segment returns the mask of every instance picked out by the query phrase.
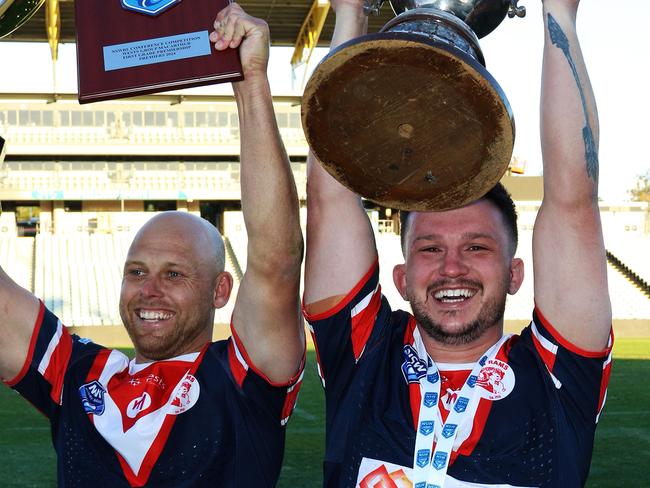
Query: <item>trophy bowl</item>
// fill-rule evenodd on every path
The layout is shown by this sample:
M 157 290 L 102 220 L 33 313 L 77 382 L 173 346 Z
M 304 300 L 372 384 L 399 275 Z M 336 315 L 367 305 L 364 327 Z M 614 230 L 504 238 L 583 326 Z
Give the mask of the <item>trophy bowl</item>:
M 344 185 L 363 197 L 387 207 L 407 210 L 432 211 L 457 208 L 481 197 L 501 179 L 511 159 L 515 132 L 513 116 L 505 94 L 487 70 L 475 30 L 486 36 L 512 9 L 517 0 L 393 0 L 393 8 L 399 15 L 387 23 L 380 32 L 353 39 L 336 48 L 319 64 L 306 86 L 302 104 L 302 119 L 307 141 L 324 168 Z
M 479 39 L 491 32 L 503 21 L 507 14 L 521 16 L 526 12 L 522 7 L 518 7 L 509 0 L 391 0 L 391 5 L 396 15 L 418 8 L 428 8 L 435 9 L 449 13 L 466 23 Z

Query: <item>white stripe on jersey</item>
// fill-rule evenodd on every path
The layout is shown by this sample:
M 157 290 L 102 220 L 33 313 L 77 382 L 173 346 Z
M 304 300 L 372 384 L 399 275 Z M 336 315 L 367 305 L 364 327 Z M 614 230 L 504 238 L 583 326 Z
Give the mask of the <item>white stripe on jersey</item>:
M 355 316 L 362 312 L 369 304 L 372 298 L 377 291 L 379 286 L 378 283 L 374 290 L 364 297 L 351 311 L 351 317 Z
M 539 331 L 534 321 L 531 324 L 531 329 L 534 335 L 538 340 L 543 347 L 554 355 L 556 355 L 558 350 L 558 346 L 554 344 L 543 336 Z
M 237 359 L 244 369 L 246 371 L 248 371 L 249 367 L 243 356 L 240 351 L 237 344 L 237 341 L 232 336 L 231 340 L 234 348 L 235 354 Z
M 51 339 L 48 345 L 47 349 L 40 362 L 38 366 L 38 372 L 43 376 L 49 365 L 51 358 L 59 343 L 62 336 L 63 330 L 63 326 L 60 320 L 57 323 L 57 329 L 55 333 Z

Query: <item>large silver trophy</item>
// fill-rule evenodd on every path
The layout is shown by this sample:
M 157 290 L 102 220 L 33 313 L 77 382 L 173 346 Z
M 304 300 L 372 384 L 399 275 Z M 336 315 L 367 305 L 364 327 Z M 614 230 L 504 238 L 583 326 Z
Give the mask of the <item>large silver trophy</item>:
M 509 165 L 514 142 L 514 121 L 508 101 L 500 87 L 487 70 L 478 40 L 496 28 L 505 17 L 525 16 L 525 8 L 517 6 L 518 0 L 390 0 L 397 16 L 385 25 L 380 32 L 354 39 L 333 50 L 316 68 L 305 89 L 302 105 L 303 126 L 310 146 L 325 168 L 343 184 L 364 197 L 388 207 L 410 210 L 444 210 L 461 206 L 481 197 L 500 180 Z M 378 12 L 384 0 L 366 0 L 366 13 Z

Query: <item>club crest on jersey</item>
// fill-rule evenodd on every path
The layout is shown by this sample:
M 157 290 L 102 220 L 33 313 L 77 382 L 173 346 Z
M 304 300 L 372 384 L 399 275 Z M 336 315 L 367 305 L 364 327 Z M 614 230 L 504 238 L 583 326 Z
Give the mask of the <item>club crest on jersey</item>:
M 200 395 L 200 385 L 194 376 L 188 373 L 178 385 L 172 396 L 172 399 L 169 405 L 169 414 L 177 415 L 186 411 L 193 407 Z
M 427 370 L 426 362 L 421 359 L 420 358 L 414 348 L 410 345 L 405 345 L 403 350 L 404 362 L 402 365 L 402 371 L 407 383 L 416 383 L 420 381 L 420 379 L 426 376 Z
M 497 359 L 489 359 L 480 370 L 476 384 L 478 386 L 477 391 L 481 397 L 491 400 L 499 400 L 504 398 L 510 394 L 513 390 L 515 385 L 515 375 L 510 366 L 506 363 Z
M 176 4 L 181 2 L 183 0 L 121 0 L 121 4 L 124 9 L 134 11 L 152 16 L 156 16 Z
M 430 450 L 426 449 L 422 449 L 417 451 L 416 462 L 417 466 L 421 467 L 421 468 L 426 466 L 428 464 L 430 455 Z
M 465 411 L 468 405 L 469 401 L 470 400 L 466 397 L 459 397 L 456 402 L 454 406 L 454 410 L 459 413 L 461 413 Z
M 447 458 L 447 453 L 445 452 L 437 452 L 434 456 L 432 463 L 436 470 L 440 470 L 444 468 L 446 464 Z
M 452 437 L 456 431 L 457 427 L 457 424 L 445 424 L 443 427 L 442 433 L 443 437 L 448 438 Z
M 429 435 L 433 432 L 434 428 L 434 421 L 422 421 L 420 424 L 420 431 L 424 436 L 428 436 Z
M 106 389 L 96 380 L 83 385 L 79 388 L 79 392 L 84 410 L 88 414 L 98 415 L 99 416 L 103 414 L 105 409 L 105 403 L 104 396 Z
M 426 392 L 424 396 L 424 400 L 423 403 L 426 407 L 430 408 L 436 405 L 438 401 L 438 394 L 435 392 Z

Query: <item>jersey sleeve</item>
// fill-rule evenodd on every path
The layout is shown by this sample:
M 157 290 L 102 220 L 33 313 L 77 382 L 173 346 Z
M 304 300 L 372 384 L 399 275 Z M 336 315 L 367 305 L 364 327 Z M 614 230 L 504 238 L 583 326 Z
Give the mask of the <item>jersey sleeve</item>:
M 544 364 L 565 408 L 573 413 L 572 418 L 579 418 L 587 424 L 596 424 L 604 406 L 607 394 L 607 388 L 611 372 L 613 337 L 612 331 L 607 346 L 603 351 L 597 352 L 586 351 L 565 340 L 547 320 L 539 309 L 535 308 L 532 321 L 528 328 L 522 333 L 522 339 L 531 345 Z
M 310 314 L 304 311 L 305 318 L 308 322 L 316 348 L 319 374 L 327 391 L 331 394 L 335 390 L 346 388 L 360 363 L 368 359 L 369 351 L 378 346 L 387 335 L 389 324 L 390 308 L 387 302 L 382 296 L 379 281 L 379 268 L 376 261 L 371 268 L 356 286 L 332 309 L 318 314 Z
M 256 405 L 256 408 L 261 409 L 274 418 L 283 426 L 287 423 L 295 407 L 303 377 L 305 364 L 305 355 L 297 373 L 285 383 L 274 383 L 252 363 L 241 341 L 237 335 L 235 329 L 231 327 L 232 335 L 228 341 L 228 362 L 231 374 L 241 391 L 249 402 Z
M 32 335 L 25 363 L 17 376 L 6 383 L 18 392 L 49 418 L 53 416 L 56 410 L 61 404 L 64 382 L 68 368 L 74 357 L 84 354 L 87 348 L 99 347 L 70 334 L 60 320 L 41 303 L 39 312 Z

